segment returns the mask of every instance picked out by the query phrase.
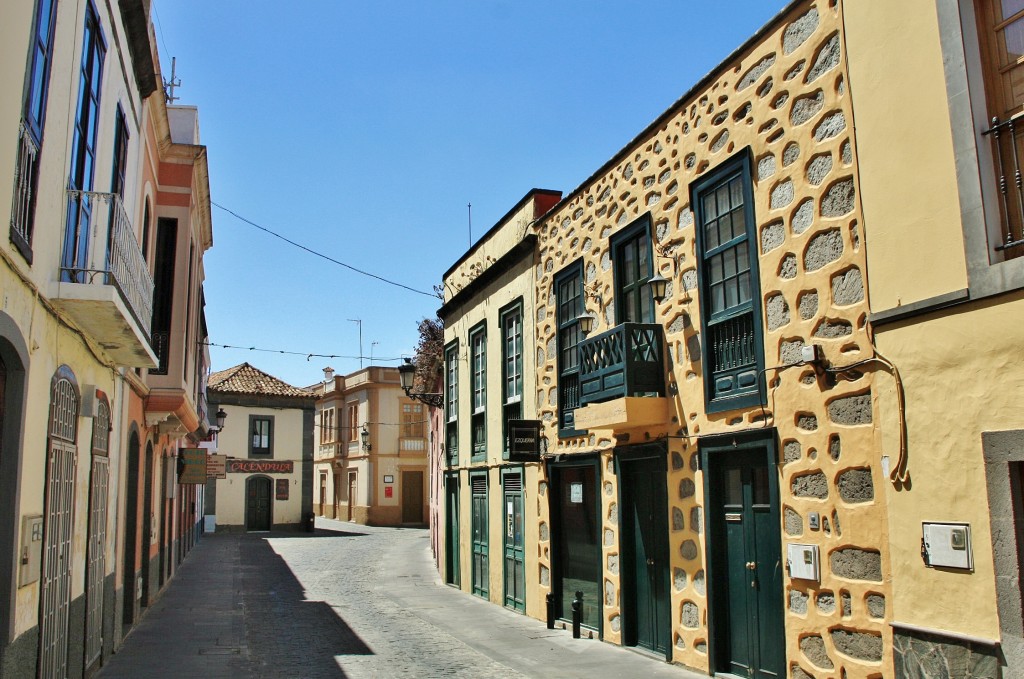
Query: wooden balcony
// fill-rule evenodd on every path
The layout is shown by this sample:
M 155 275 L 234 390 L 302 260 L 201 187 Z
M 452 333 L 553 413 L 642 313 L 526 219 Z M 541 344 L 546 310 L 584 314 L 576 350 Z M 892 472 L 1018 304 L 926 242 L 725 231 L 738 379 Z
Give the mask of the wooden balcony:
M 587 338 L 578 345 L 580 366 L 579 381 L 579 400 L 580 406 L 626 397 L 663 397 L 665 393 L 664 334 L 662 326 L 657 324 L 623 323 L 603 333 Z

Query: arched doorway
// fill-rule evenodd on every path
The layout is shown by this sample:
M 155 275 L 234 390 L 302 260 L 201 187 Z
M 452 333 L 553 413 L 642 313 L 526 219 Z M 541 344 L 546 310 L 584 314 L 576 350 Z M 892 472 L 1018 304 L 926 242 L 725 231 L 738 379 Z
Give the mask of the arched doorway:
M 13 612 L 19 578 L 18 563 L 15 557 L 18 553 L 19 504 L 18 491 L 22 456 L 21 437 L 25 395 L 25 379 L 28 353 L 17 327 L 7 315 L 0 312 L 0 413 L 0 553 L 8 556 L 0 560 L 0 658 L 13 635 Z
M 111 418 L 110 408 L 106 396 L 99 392 L 97 410 L 93 421 L 92 444 L 92 461 L 90 473 L 89 512 L 87 544 L 85 668 L 89 668 L 97 662 L 102 652 L 103 644 L 103 623 L 104 617 L 107 531 L 107 512 L 109 485 L 109 438 Z
M 136 564 L 138 537 L 138 510 L 139 460 L 141 449 L 139 435 L 133 422 L 129 437 L 127 459 L 125 534 L 123 578 L 122 586 L 124 599 L 123 608 L 123 623 L 129 625 L 134 623 L 136 594 Z
M 272 482 L 269 477 L 255 476 L 246 480 L 246 531 L 270 531 L 272 524 Z
M 150 556 L 154 518 L 153 501 L 153 475 L 154 455 L 152 442 L 147 442 L 144 466 L 144 474 L 142 524 L 142 538 L 140 550 L 141 556 L 141 606 L 149 606 L 151 602 L 150 581 Z
M 79 401 L 79 390 L 73 373 L 68 366 L 60 366 L 51 382 L 51 392 L 44 507 L 43 555 L 41 572 L 39 652 L 38 677 L 63 677 L 67 675 L 67 642 L 71 598 L 72 554 L 72 540 L 74 531 L 75 488 L 77 465 L 77 432 Z

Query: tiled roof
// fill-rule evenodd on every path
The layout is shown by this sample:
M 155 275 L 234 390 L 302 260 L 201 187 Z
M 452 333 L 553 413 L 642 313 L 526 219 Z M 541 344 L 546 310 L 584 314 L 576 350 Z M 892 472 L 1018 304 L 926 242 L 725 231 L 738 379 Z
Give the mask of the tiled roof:
M 312 397 L 316 395 L 308 390 L 292 386 L 254 367 L 247 362 L 225 370 L 212 373 L 208 381 L 208 390 L 217 393 L 227 393 L 255 395 Z

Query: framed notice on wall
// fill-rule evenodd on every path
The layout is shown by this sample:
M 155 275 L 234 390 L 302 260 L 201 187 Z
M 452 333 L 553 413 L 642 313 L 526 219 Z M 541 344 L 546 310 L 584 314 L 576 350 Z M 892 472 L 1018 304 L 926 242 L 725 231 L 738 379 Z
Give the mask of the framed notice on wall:
M 288 500 L 289 496 L 289 479 L 276 479 L 276 500 Z

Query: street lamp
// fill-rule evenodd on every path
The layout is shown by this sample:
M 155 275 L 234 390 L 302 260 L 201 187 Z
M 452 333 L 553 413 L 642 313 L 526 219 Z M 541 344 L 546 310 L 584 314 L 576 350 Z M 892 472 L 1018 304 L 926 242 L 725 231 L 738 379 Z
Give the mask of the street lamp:
M 215 414 L 215 425 L 211 423 L 209 427 L 209 432 L 215 432 L 219 433 L 223 429 L 227 415 L 227 414 L 221 406 Z
M 365 424 L 362 426 L 361 435 L 360 433 L 361 438 L 362 448 L 364 452 L 370 452 L 372 448 L 372 444 L 370 442 L 370 434 Z
M 417 392 L 412 392 L 416 369 L 410 358 L 405 358 L 403 364 L 398 367 L 401 386 L 407 397 L 420 401 L 431 407 L 440 408 L 443 406 L 443 394 L 439 393 Z
M 658 272 L 646 282 L 651 288 L 653 298 L 656 303 L 660 303 L 665 299 L 669 280 L 665 278 Z
M 580 332 L 585 336 L 589 335 L 592 332 L 594 324 L 594 317 L 587 313 L 583 313 L 576 319 L 579 325 Z

